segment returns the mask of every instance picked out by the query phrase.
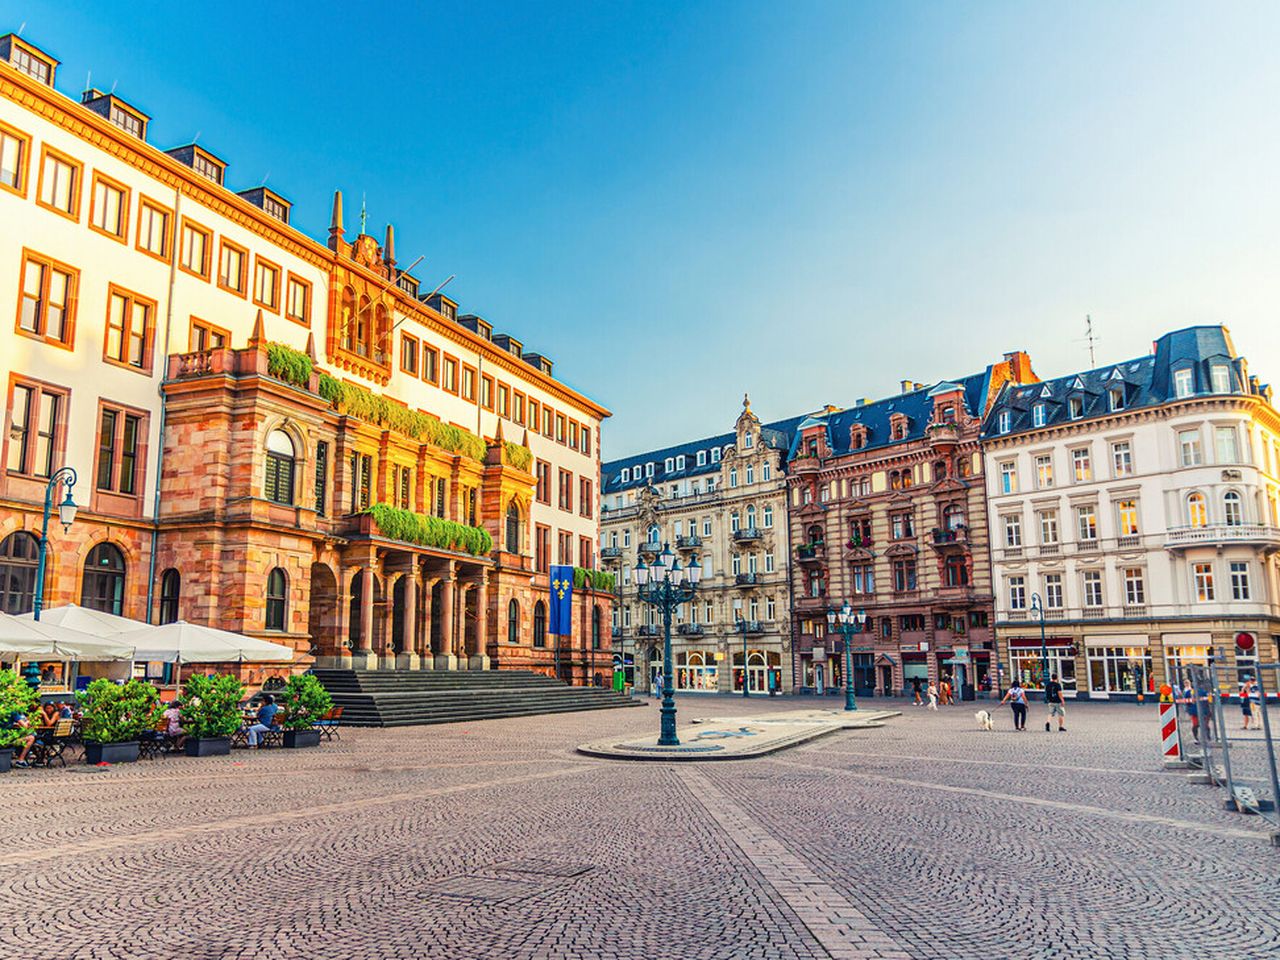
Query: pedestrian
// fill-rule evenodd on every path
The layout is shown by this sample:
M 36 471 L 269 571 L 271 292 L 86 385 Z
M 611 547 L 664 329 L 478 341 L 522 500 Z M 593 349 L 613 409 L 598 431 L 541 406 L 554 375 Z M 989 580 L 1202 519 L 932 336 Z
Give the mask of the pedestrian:
M 919 706 L 923 704 L 922 693 L 922 685 L 919 677 L 912 677 L 911 681 L 914 699 L 914 705 Z
M 654 689 L 652 691 L 654 698 L 660 698 L 663 687 L 663 675 L 660 670 L 656 672 L 654 679 Z
M 1050 731 L 1053 718 L 1057 718 L 1059 732 L 1065 732 L 1065 703 L 1063 689 L 1057 674 L 1053 673 L 1047 685 L 1045 691 L 1045 700 L 1048 707 L 1048 714 L 1045 724 L 1046 732 Z
M 928 705 L 928 709 L 936 711 L 938 708 L 938 701 L 939 693 L 937 685 L 934 681 L 930 681 L 927 689 Z
M 1252 720 L 1256 719 L 1256 709 L 1254 699 L 1255 685 L 1251 676 L 1246 675 L 1240 687 L 1240 701 L 1243 718 L 1243 730 L 1251 729 L 1250 724 Z
M 1194 688 L 1189 679 L 1184 681 L 1182 689 L 1179 695 L 1185 705 L 1187 714 L 1190 720 L 1192 740 L 1199 741 L 1199 722 L 1198 707 Z
M 1026 694 L 1019 681 L 1015 677 L 1000 704 L 1009 703 L 1012 709 L 1015 726 L 1015 730 L 1024 731 L 1027 713 L 1027 703 Z

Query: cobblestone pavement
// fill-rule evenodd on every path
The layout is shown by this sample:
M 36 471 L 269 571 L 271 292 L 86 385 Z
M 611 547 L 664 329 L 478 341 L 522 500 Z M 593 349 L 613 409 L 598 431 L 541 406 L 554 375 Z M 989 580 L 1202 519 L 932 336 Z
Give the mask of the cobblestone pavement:
M 350 730 L 339 745 L 202 759 L 175 758 L 98 770 L 15 771 L 0 778 L 4 844 L 0 849 L 0 956 L 4 960 L 296 958 L 327 960 L 423 958 L 835 958 L 842 959 L 1274 958 L 1280 955 L 1280 857 L 1259 820 L 1220 810 L 1219 793 L 1158 769 L 1154 709 L 1085 703 L 1070 708 L 1068 734 L 1042 731 L 1014 733 L 1006 713 L 993 734 L 978 730 L 969 704 L 931 713 L 908 706 L 884 728 L 843 732 L 767 758 L 719 764 L 626 763 L 589 759 L 572 752 L 581 740 L 657 728 L 657 708 L 378 731 Z M 681 698 L 681 717 L 741 715 L 741 698 Z M 753 703 L 760 714 L 816 703 L 787 699 Z

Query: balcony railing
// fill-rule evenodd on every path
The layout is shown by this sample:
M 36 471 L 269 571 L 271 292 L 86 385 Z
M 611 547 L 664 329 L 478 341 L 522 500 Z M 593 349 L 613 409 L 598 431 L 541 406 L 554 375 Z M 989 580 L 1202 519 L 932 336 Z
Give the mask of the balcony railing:
M 758 585 L 761 581 L 761 577 L 759 573 L 746 572 L 748 573 L 739 573 L 735 575 L 735 584 L 739 586 L 753 586 Z
M 1167 532 L 1165 544 L 1166 549 L 1180 549 L 1194 546 L 1236 543 L 1280 547 L 1280 529 L 1262 524 L 1212 524 L 1214 525 L 1180 527 L 1171 529 Z
M 765 629 L 764 623 L 759 620 L 740 620 L 735 622 L 735 629 L 740 630 L 745 630 L 745 633 L 749 635 L 763 633 Z
M 954 528 L 934 528 L 931 534 L 934 545 L 957 544 L 963 545 L 969 543 L 969 531 L 967 526 L 961 525 Z
M 620 559 L 622 555 L 622 547 L 610 546 L 601 548 L 600 555 L 601 559 L 607 561 Z
M 655 555 L 661 552 L 663 545 L 659 542 L 645 541 L 638 544 L 637 549 L 637 553 L 648 555 Z
M 611 635 L 614 638 L 621 638 L 623 635 L 623 631 L 621 627 L 616 627 L 616 626 L 612 628 Z
M 702 537 L 695 535 L 676 537 L 676 548 L 680 550 L 692 550 L 702 547 Z
M 1118 536 L 1116 540 L 1117 547 L 1123 549 L 1141 546 L 1141 535 Z
M 688 623 L 677 624 L 677 633 L 686 636 L 700 636 L 704 634 L 704 628 L 702 624 Z
M 796 549 L 797 560 L 801 562 L 813 562 L 823 559 L 825 555 L 825 543 L 822 541 L 798 545 Z
M 761 540 L 763 535 L 760 529 L 753 527 L 746 527 L 733 531 L 732 535 L 735 542 L 744 542 Z
M 637 636 L 644 637 L 658 637 L 662 635 L 661 627 L 655 625 L 642 625 L 637 628 L 636 632 Z

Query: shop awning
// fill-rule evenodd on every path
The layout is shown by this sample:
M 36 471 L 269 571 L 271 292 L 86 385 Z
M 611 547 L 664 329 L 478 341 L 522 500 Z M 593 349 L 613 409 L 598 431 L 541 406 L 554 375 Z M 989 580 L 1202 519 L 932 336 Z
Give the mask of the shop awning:
M 115 639 L 104 639 L 63 626 L 0 613 L 0 653 L 26 660 L 45 658 L 82 661 L 128 660 L 133 658 L 134 649 L 131 644 Z
M 224 630 L 180 621 L 161 626 L 149 627 L 126 634 L 123 638 L 135 643 L 134 660 L 141 662 L 205 663 L 234 662 L 287 662 L 293 660 L 295 653 L 293 648 Z

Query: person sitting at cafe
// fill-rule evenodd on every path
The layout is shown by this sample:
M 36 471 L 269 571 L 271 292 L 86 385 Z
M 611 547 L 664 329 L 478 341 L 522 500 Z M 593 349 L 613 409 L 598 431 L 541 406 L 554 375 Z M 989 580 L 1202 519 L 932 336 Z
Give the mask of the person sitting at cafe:
M 274 719 L 280 708 L 276 703 L 273 695 L 268 694 L 265 698 L 264 702 L 257 712 L 257 722 L 247 728 L 247 742 L 249 747 L 254 749 L 258 747 L 262 734 L 280 729 L 274 724 Z
M 40 713 L 41 717 L 41 726 L 48 727 L 52 727 L 55 725 L 60 713 L 58 704 L 51 702 L 46 702 L 41 707 Z
M 75 717 L 72 707 L 69 703 L 64 702 L 59 704 L 59 718 L 64 719 L 74 719 Z
M 187 735 L 185 730 L 181 726 L 181 714 L 180 707 L 177 701 L 172 701 L 163 712 L 162 716 L 166 724 L 165 731 L 167 737 L 174 738 L 176 749 L 182 749 Z
M 48 685 L 53 685 L 58 682 L 55 669 L 52 665 L 48 665 L 43 670 L 40 679 L 41 684 Z
M 20 749 L 17 755 L 12 761 L 12 766 L 24 768 L 28 767 L 27 756 L 37 739 L 33 731 L 21 739 L 15 746 L 20 745 Z M 32 730 L 32 724 L 25 714 L 15 712 L 11 719 L 11 724 L 14 729 L 23 730 Z

